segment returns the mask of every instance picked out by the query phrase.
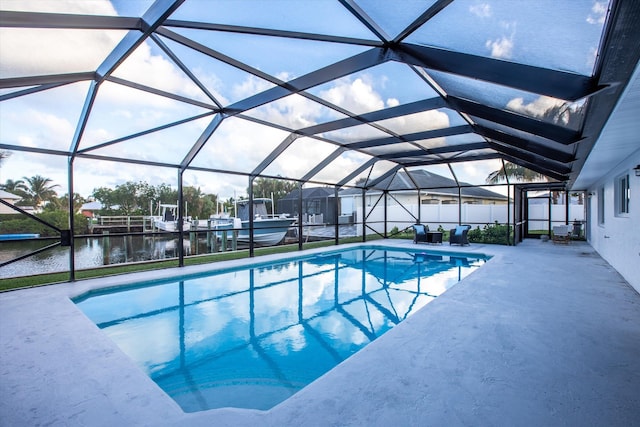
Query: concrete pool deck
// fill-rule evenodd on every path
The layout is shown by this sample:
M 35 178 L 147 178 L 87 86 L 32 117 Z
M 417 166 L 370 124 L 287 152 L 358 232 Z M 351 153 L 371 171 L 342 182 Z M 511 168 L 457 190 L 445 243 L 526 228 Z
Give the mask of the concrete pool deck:
M 0 293 L 0 426 L 299 426 L 390 426 L 517 426 L 640 426 L 640 295 L 585 242 L 560 245 L 529 239 L 516 247 L 474 244 L 465 248 L 421 245 L 422 249 L 493 254 L 493 259 L 415 314 L 271 411 L 220 409 L 186 414 L 68 299 L 96 287 L 112 286 L 132 277 L 154 278 L 173 273 L 166 270 Z M 373 241 L 377 244 L 414 247 L 409 241 Z M 212 267 L 183 268 L 180 273 Z M 229 266 L 248 262 L 244 260 L 224 263 Z

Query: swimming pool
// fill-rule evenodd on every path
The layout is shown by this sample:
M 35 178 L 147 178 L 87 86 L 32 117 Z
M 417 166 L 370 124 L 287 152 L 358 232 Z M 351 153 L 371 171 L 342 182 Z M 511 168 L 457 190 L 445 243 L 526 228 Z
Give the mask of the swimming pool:
M 361 246 L 354 249 L 330 251 L 318 255 L 285 259 L 269 265 L 259 264 L 240 269 L 232 269 L 91 292 L 74 299 L 79 308 L 94 322 L 170 396 L 187 412 L 226 407 L 249 408 L 266 410 L 285 400 L 434 299 L 486 261 L 486 256 L 370 246 Z

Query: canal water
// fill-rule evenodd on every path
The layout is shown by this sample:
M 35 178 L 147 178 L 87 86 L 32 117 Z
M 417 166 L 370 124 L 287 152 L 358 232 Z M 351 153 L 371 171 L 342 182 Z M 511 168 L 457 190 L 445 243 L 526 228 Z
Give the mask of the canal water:
M 75 239 L 75 253 L 74 260 L 76 269 L 83 269 L 115 264 L 174 258 L 178 256 L 178 239 L 167 236 L 137 236 L 88 237 Z M 0 278 L 6 278 L 69 271 L 69 247 L 62 247 L 58 246 L 19 261 L 0 267 Z M 55 240 L 39 241 L 0 241 L 0 264 L 52 244 Z M 190 240 L 186 237 L 183 241 L 185 255 L 205 254 L 212 251 L 204 238 Z

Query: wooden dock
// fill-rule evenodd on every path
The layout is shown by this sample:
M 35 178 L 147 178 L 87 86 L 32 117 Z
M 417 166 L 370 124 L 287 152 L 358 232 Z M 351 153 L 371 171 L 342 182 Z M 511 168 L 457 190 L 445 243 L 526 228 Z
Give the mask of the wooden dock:
M 102 234 L 114 232 L 137 232 L 152 231 L 153 225 L 152 219 L 148 216 L 144 216 L 101 216 L 91 219 L 89 223 L 89 230 L 91 234 Z

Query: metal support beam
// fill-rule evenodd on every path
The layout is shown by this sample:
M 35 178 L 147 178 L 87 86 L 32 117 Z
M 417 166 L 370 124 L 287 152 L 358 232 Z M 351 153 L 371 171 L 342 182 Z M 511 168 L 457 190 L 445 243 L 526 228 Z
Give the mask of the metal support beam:
M 334 212 L 334 231 L 335 233 L 334 244 L 337 245 L 339 244 L 339 220 L 341 208 L 340 204 L 339 191 L 339 187 L 335 185 L 334 190 L 334 203 L 335 207 Z
M 83 134 L 87 123 L 89 118 L 90 112 L 93 106 L 98 90 L 98 83 L 92 81 L 89 88 L 76 128 L 75 133 L 70 148 L 70 152 L 73 156 L 77 151 Z
M 68 208 L 69 216 L 68 220 L 69 234 L 69 282 L 75 282 L 75 257 L 74 226 L 75 221 L 74 196 L 73 162 L 74 158 L 70 155 L 68 158 Z
M 177 121 L 153 128 L 140 132 L 95 145 L 82 149 L 77 150 L 78 154 L 86 153 L 125 141 L 133 139 L 180 125 L 216 114 L 213 112 L 209 112 Z
M 340 187 L 346 185 L 350 181 L 354 179 L 363 172 L 367 169 L 372 167 L 377 161 L 377 158 L 372 158 L 366 162 L 356 169 L 336 184 Z
M 381 48 L 372 48 L 372 49 L 322 68 L 278 86 L 249 97 L 228 106 L 226 110 L 231 114 L 245 111 L 277 100 L 293 93 L 297 93 L 319 85 L 362 70 L 370 68 L 388 61 L 389 59 L 389 51 Z
M 362 242 L 366 242 L 366 216 L 367 218 L 366 211 L 366 190 L 363 186 L 362 191 Z
M 561 182 L 567 181 L 568 177 L 564 174 L 562 174 L 556 171 L 547 169 L 535 163 L 529 162 L 518 157 L 513 156 L 503 153 L 501 157 L 510 162 L 518 165 L 523 166 L 534 171 L 547 176 Z
M 435 97 L 410 103 L 362 114 L 355 116 L 319 124 L 297 130 L 297 133 L 310 136 L 318 134 L 360 125 L 370 122 L 381 121 L 389 119 L 436 109 L 449 106 L 444 99 L 440 97 Z
M 25 87 L 43 85 L 51 85 L 56 86 L 84 81 L 93 80 L 97 78 L 95 72 L 82 72 L 78 73 L 57 74 L 37 76 L 17 77 L 0 79 L 0 89 L 8 89 L 20 87 Z
M 142 30 L 142 19 L 133 17 L 115 16 L 89 15 L 56 13 L 31 12 L 11 11 L 6 10 L 0 14 L 0 27 L 9 28 L 25 28 L 78 29 L 101 30 Z
M 462 209 L 462 202 L 461 187 L 459 186 L 457 187 L 458 193 L 458 225 L 461 225 Z
M 98 82 L 102 82 L 106 78 L 110 76 L 120 64 L 126 60 L 158 27 L 185 1 L 183 0 L 155 0 L 142 17 L 142 21 L 141 30 L 131 30 L 120 42 L 107 57 L 97 69 L 98 78 Z
M 224 107 L 223 106 L 201 81 L 200 81 L 190 69 L 189 67 L 185 65 L 165 43 L 155 34 L 151 34 L 151 38 L 171 59 L 189 78 L 211 101 L 213 101 L 217 108 L 220 110 Z
M 301 179 L 301 181 L 305 182 L 309 180 L 323 169 L 330 163 L 342 154 L 342 153 L 347 150 L 343 147 L 339 147 L 339 148 L 335 150 L 328 156 L 311 170 L 305 175 Z
M 164 24 L 165 27 L 171 27 L 223 32 L 238 34 L 245 34 L 274 37 L 281 37 L 287 39 L 296 39 L 356 45 L 375 47 L 381 47 L 383 42 L 365 39 L 324 34 L 309 33 L 268 28 L 261 28 L 204 22 L 196 22 L 181 20 L 167 19 Z
M 493 149 L 501 153 L 506 154 L 512 157 L 518 158 L 526 162 L 537 165 L 547 170 L 555 172 L 559 174 L 567 174 L 571 172 L 571 167 L 567 166 L 563 163 L 556 162 L 534 154 L 516 149 L 512 147 L 502 145 L 492 141 L 489 143 Z
M 248 191 L 249 225 L 249 256 L 254 258 L 254 250 L 255 246 L 254 241 L 254 205 L 253 207 L 254 200 L 254 196 L 253 187 L 255 176 L 250 175 L 248 179 Z
M 186 97 L 144 85 L 113 76 L 110 76 L 105 79 L 110 82 L 155 95 L 168 99 L 172 99 L 181 102 L 199 107 L 205 109 L 215 111 L 221 110 L 215 105 L 196 100 Z
M 473 129 L 470 125 L 460 125 L 447 128 L 438 129 L 425 131 L 402 135 L 398 137 L 387 137 L 362 141 L 344 145 L 350 149 L 360 149 L 386 145 L 401 142 L 408 142 L 434 138 L 438 138 L 474 132 Z
M 292 133 L 286 138 L 265 158 L 263 160 L 251 173 L 253 175 L 259 175 L 279 156 L 300 136 Z
M 492 129 L 481 126 L 476 126 L 476 130 L 478 134 L 490 140 L 494 141 L 526 151 L 553 160 L 564 163 L 571 162 L 575 160 L 573 153 L 550 147 L 553 144 L 545 145 L 523 138 Z M 561 146 L 560 148 L 565 148 Z
M 300 181 L 298 184 L 298 251 L 303 249 L 303 192 L 302 184 Z
M 393 167 L 388 171 L 379 177 L 366 184 L 367 189 L 368 188 L 374 188 L 380 183 L 390 176 L 395 174 L 399 169 L 403 167 L 402 165 L 396 165 Z
M 436 0 L 430 7 L 408 26 L 402 31 L 394 38 L 392 43 L 396 44 L 399 43 L 419 28 L 425 23 L 432 18 L 451 3 L 454 1 L 452 0 Z
M 414 65 L 485 81 L 526 91 L 565 100 L 578 100 L 596 92 L 601 89 L 593 78 L 572 73 L 554 70 L 463 53 L 437 48 L 405 43 L 401 43 L 396 50 L 399 61 Z
M 476 143 L 472 143 L 466 144 L 445 146 L 429 149 L 418 149 L 410 151 L 397 152 L 397 153 L 382 154 L 376 157 L 382 160 L 391 160 L 400 158 L 415 157 L 419 157 L 427 155 L 434 155 L 450 153 L 463 152 L 482 149 L 491 148 L 488 142 L 478 142 Z
M 339 0 L 342 5 L 350 12 L 368 29 L 377 37 L 384 42 L 388 42 L 391 38 L 373 19 L 369 17 L 367 13 L 353 0 Z
M 180 164 L 180 168 L 183 170 L 187 168 L 191 163 L 209 139 L 218 127 L 222 122 L 223 118 L 221 114 L 217 114 L 211 121 L 183 159 Z
M 184 170 L 180 169 L 178 172 L 178 208 L 177 229 L 178 233 L 177 236 L 178 262 L 179 267 L 184 267 L 184 249 L 183 240 L 184 208 L 183 185 L 183 174 Z
M 501 154 L 496 152 L 496 153 L 481 155 L 470 157 L 454 157 L 444 160 L 440 159 L 410 162 L 403 164 L 404 167 L 419 167 L 431 165 L 440 165 L 445 162 L 448 163 L 456 163 L 469 161 L 497 159 L 501 158 Z
M 574 143 L 580 140 L 581 136 L 579 132 L 564 127 L 523 116 L 513 112 L 502 110 L 459 98 L 449 96 L 447 99 L 452 108 L 460 112 L 509 127 L 546 138 L 559 143 L 567 145 Z
M 388 232 L 387 234 L 388 224 L 388 190 L 384 190 L 383 193 L 384 199 L 383 197 L 384 202 L 383 211 L 383 219 L 384 229 L 383 236 L 386 240 L 388 237 Z
M 28 95 L 47 90 L 52 89 L 63 86 L 70 83 L 59 83 L 55 84 L 51 84 L 41 85 L 11 92 L 5 94 L 0 96 L 0 102 L 16 98 L 23 96 Z

